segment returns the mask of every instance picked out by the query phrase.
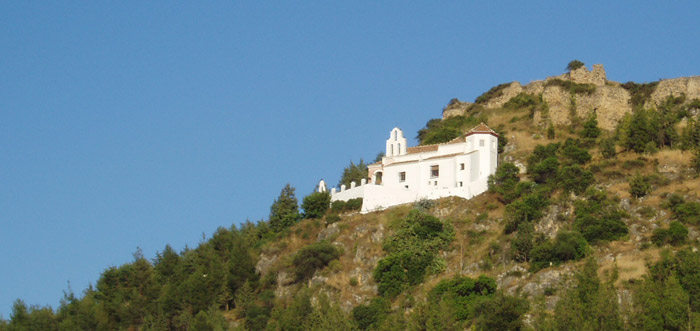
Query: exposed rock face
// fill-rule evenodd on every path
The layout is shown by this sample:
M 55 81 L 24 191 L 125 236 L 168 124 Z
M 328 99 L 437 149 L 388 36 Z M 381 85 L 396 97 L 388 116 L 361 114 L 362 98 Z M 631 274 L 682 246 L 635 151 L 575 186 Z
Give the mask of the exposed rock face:
M 512 98 L 516 96 L 523 91 L 523 88 L 519 82 L 513 82 L 508 86 L 502 90 L 502 95 L 494 98 L 485 103 L 485 108 L 497 108 L 501 107 Z
M 630 95 L 628 91 L 621 87 L 609 85 L 596 86 L 595 92 L 590 95 L 580 94 L 571 95 L 570 93 L 559 86 L 548 86 L 543 89 L 542 97 L 549 107 L 548 119 L 557 125 L 565 125 L 570 123 L 571 119 L 571 109 L 574 108 L 577 116 L 581 118 L 585 118 L 593 112 L 596 112 L 598 122 L 600 127 L 607 130 L 613 130 L 625 114 L 631 112 L 632 109 L 629 103 Z M 536 122 L 544 120 L 544 114 L 536 113 L 535 118 Z
M 458 116 L 464 115 L 472 104 L 473 103 L 460 101 L 457 99 L 452 99 L 448 105 L 443 109 L 442 118 L 445 119 L 449 117 Z
M 685 94 L 687 100 L 700 99 L 700 76 L 694 76 L 692 77 L 685 77 L 665 80 L 661 80 L 651 96 L 651 101 L 653 105 L 658 105 L 664 101 L 669 95 L 680 96 L 681 94 Z
M 490 100 L 483 106 L 489 109 L 500 108 L 513 97 L 522 92 L 534 95 L 541 95 L 549 108 L 546 114 L 539 112 L 534 114 L 535 123 L 551 122 L 557 125 L 566 125 L 571 123 L 572 109 L 577 117 L 585 119 L 590 113 L 595 112 L 600 127 L 607 130 L 613 130 L 624 116 L 633 110 L 630 104 L 631 94 L 618 83 L 608 81 L 605 70 L 602 64 L 593 64 L 591 72 L 584 66 L 561 75 L 548 78 L 544 80 L 534 81 L 524 86 L 517 82 L 512 83 L 502 90 L 503 94 Z M 685 94 L 687 100 L 700 99 L 700 76 L 692 76 L 660 81 L 646 106 L 653 107 L 658 105 L 671 95 L 678 96 Z M 561 86 L 546 84 L 553 79 L 558 79 L 580 84 L 591 84 L 596 87 L 595 92 L 589 95 L 585 94 L 574 94 L 572 103 L 572 94 Z M 450 105 L 443 112 L 443 118 L 465 114 L 468 106 L 462 106 L 468 103 L 461 103 L 455 106 Z
M 568 73 L 568 79 L 576 83 L 583 84 L 592 84 L 598 86 L 604 86 L 607 80 L 605 70 L 602 64 L 593 64 L 593 71 L 589 71 L 585 66 L 583 66 L 577 69 L 573 70 Z

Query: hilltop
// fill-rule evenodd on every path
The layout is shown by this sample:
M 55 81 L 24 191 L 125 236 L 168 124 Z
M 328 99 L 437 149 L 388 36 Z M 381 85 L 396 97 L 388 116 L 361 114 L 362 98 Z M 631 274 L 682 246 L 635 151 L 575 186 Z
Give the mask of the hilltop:
M 571 329 L 685 329 L 700 326 L 700 215 L 700 77 L 677 78 L 650 83 L 609 82 L 601 64 L 590 70 L 573 60 L 566 73 L 524 85 L 514 82 L 495 86 L 472 102 L 450 101 L 439 118 L 428 121 L 418 134 L 421 145 L 448 142 L 481 121 L 500 133 L 498 170 L 489 183 L 489 191 L 469 200 L 454 197 L 409 204 L 361 215 L 356 202 L 330 204 L 328 194 L 314 193 L 302 199 L 301 209 L 293 188 L 286 186 L 272 206 L 269 220 L 222 228 L 196 248 L 177 253 L 168 246 L 151 261 L 136 253 L 134 262 L 107 269 L 93 287 L 78 295 L 69 292 L 55 312 L 51 307 L 27 307 L 22 301 L 15 304 L 11 321 L 0 321 L 0 329 L 133 329 L 152 330 L 283 329 L 465 329 Z

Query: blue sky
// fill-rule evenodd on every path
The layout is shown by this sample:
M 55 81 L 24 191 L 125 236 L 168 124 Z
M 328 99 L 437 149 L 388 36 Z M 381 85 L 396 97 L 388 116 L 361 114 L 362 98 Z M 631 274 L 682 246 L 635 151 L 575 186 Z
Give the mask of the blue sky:
M 177 249 L 193 247 L 219 227 L 267 218 L 270 206 L 286 182 L 295 187 L 300 200 L 322 178 L 334 185 L 350 160 L 371 160 L 382 150 L 389 131 L 399 125 L 412 138 L 428 119 L 438 117 L 451 97 L 470 101 L 496 84 L 515 80 L 525 83 L 561 73 L 571 59 L 605 64 L 609 80 L 646 82 L 664 78 L 699 75 L 700 29 L 697 20 L 699 1 L 676 1 L 673 6 L 653 1 L 550 1 L 532 2 L 354 1 L 335 4 L 325 1 L 269 2 L 252 1 L 210 2 L 56 2 L 0 1 L 0 188 L 0 314 L 9 319 L 12 302 L 19 297 L 29 304 L 56 306 L 69 283 L 77 294 L 96 281 L 105 268 L 131 261 L 137 246 L 150 259 L 168 243 Z

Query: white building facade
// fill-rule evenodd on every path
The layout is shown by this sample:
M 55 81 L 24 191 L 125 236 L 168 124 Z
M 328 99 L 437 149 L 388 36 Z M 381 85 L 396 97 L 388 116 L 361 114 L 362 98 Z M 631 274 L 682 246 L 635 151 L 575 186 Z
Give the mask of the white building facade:
M 486 191 L 488 177 L 495 173 L 497 165 L 498 134 L 482 123 L 465 134 L 447 143 L 412 147 L 407 147 L 407 141 L 400 128 L 394 128 L 386 142 L 386 152 L 381 161 L 368 166 L 368 178 L 360 183 L 352 183 L 350 189 L 342 186 L 340 190 L 331 189 L 331 201 L 341 200 L 345 201 L 355 198 L 363 198 L 362 213 L 380 210 L 393 206 L 417 201 L 423 199 L 434 199 L 451 196 L 456 196 L 469 199 Z

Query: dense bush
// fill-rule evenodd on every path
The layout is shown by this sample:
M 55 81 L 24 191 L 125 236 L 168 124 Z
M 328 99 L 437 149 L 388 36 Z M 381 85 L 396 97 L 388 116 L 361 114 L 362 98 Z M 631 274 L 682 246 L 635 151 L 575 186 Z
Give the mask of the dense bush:
M 473 116 L 453 116 L 443 120 L 439 119 L 432 119 L 427 122 L 425 127 L 419 130 L 417 137 L 420 145 L 434 144 L 448 142 L 458 137 L 463 133 L 475 126 L 482 120 Z
M 441 301 L 445 302 L 454 312 L 456 319 L 460 321 L 470 319 L 474 317 L 475 309 L 489 297 L 496 293 L 497 285 L 494 279 L 482 275 L 475 279 L 462 276 L 456 276 L 451 279 L 442 280 L 428 293 L 428 300 L 431 304 L 436 305 Z
M 629 189 L 631 195 L 636 198 L 642 197 L 646 195 L 651 192 L 651 186 L 649 178 L 638 173 L 636 175 L 631 177 L 628 179 Z
M 643 105 L 645 101 L 650 99 L 651 95 L 655 90 L 658 85 L 658 81 L 656 82 L 638 84 L 630 81 L 621 85 L 624 88 L 630 92 L 631 96 L 630 102 L 633 107 L 639 107 Z
M 666 205 L 673 213 L 673 217 L 677 220 L 683 223 L 687 224 L 696 225 L 700 225 L 700 202 L 686 202 L 681 196 L 676 194 L 672 194 L 668 199 Z
M 354 198 L 347 201 L 338 200 L 331 202 L 331 211 L 334 213 L 341 213 L 354 211 L 358 211 L 362 208 L 363 198 Z
M 587 120 L 584 122 L 582 131 L 579 133 L 582 138 L 590 143 L 600 136 L 602 130 L 598 126 L 597 116 L 595 112 L 588 116 Z
M 517 198 L 516 193 L 516 187 L 520 180 L 519 175 L 520 169 L 512 163 L 508 162 L 500 163 L 494 175 L 489 176 L 488 181 L 488 188 L 490 192 L 499 193 L 500 195 L 500 200 L 505 203 L 509 203 Z
M 564 191 L 579 194 L 583 193 L 594 182 L 594 178 L 592 172 L 581 167 L 581 166 L 575 164 L 570 166 L 566 166 L 561 169 L 559 182 Z
M 559 152 L 563 159 L 563 163 L 568 164 L 577 164 L 582 165 L 590 161 L 592 157 L 585 148 L 582 147 L 581 141 L 568 138 L 560 148 Z
M 391 303 L 386 299 L 379 297 L 374 299 L 367 305 L 359 305 L 352 309 L 352 314 L 353 318 L 361 330 L 376 329 L 389 313 L 391 308 Z
M 407 217 L 398 223 L 395 234 L 384 241 L 383 248 L 389 255 L 378 262 L 373 275 L 375 280 L 378 284 L 378 291 L 380 295 L 387 297 L 394 297 L 410 286 L 416 285 L 422 282 L 426 274 L 430 272 L 434 273 L 443 271 L 439 268 L 444 267 L 444 261 L 436 255 L 441 250 L 446 249 L 454 238 L 454 231 L 452 226 L 432 216 L 416 210 L 412 210 Z
M 368 171 L 367 166 L 361 158 L 359 164 L 356 164 L 352 161 L 350 163 L 343 171 L 338 186 L 344 185 L 349 189 L 353 181 L 356 185 L 359 185 L 362 179 L 366 179 L 368 176 Z
M 547 145 L 537 145 L 534 150 L 527 159 L 527 171 L 535 182 L 540 183 L 547 183 L 551 181 L 555 181 L 557 177 L 560 164 L 558 160 L 557 153 L 561 144 L 555 143 L 551 143 Z
M 560 231 L 554 240 L 546 240 L 532 248 L 530 255 L 530 263 L 532 272 L 545 268 L 551 264 L 556 265 L 571 260 L 578 260 L 586 256 L 588 244 L 584 237 L 579 232 L 574 232 Z
M 569 71 L 575 70 L 580 68 L 584 66 L 584 63 L 578 60 L 573 60 L 569 62 L 566 69 Z
M 601 139 L 599 150 L 600 148 L 601 155 L 606 159 L 611 159 L 615 157 L 616 156 L 615 141 L 615 140 L 611 138 Z
M 600 241 L 609 241 L 618 239 L 628 233 L 627 225 L 621 219 L 626 216 L 622 210 L 620 210 L 616 203 L 608 198 L 606 192 L 593 188 L 589 188 L 586 192 L 583 200 L 578 200 L 574 203 L 575 209 L 575 213 L 574 228 L 581 233 L 588 242 L 593 243 Z
M 688 229 L 681 223 L 677 221 L 672 221 L 669 225 L 668 229 L 659 228 L 655 229 L 653 233 L 651 238 L 652 242 L 658 246 L 662 246 L 665 244 L 670 244 L 674 246 L 684 244 L 688 237 Z
M 339 258 L 341 253 L 340 250 L 331 244 L 325 241 L 321 241 L 304 247 L 295 254 L 292 260 L 296 281 L 303 281 L 311 278 L 316 270 L 323 268 L 328 265 L 331 261 Z
M 538 192 L 525 195 L 507 206 L 505 214 L 507 222 L 505 228 L 506 233 L 510 233 L 516 231 L 520 224 L 535 221 L 542 217 L 544 210 L 548 205 L 549 201 L 544 194 L 546 192 Z
M 327 192 L 315 192 L 311 194 L 304 197 L 301 207 L 303 210 L 304 218 L 321 218 L 325 214 L 328 209 L 330 205 L 331 195 Z

